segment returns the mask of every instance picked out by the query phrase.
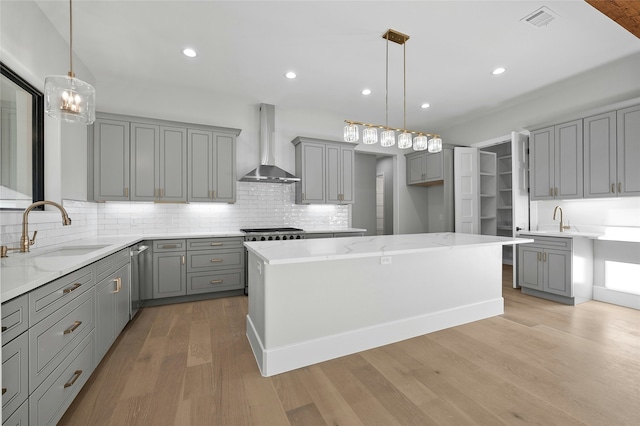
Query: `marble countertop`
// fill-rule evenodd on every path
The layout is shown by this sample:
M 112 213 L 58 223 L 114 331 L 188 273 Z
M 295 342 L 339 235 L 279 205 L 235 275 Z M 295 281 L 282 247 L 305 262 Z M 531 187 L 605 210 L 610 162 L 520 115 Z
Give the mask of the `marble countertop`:
M 455 233 L 425 233 L 423 234 L 412 234 L 358 237 L 348 237 L 336 239 L 317 239 L 285 241 L 244 242 L 245 246 L 268 264 L 284 264 L 367 257 L 396 255 L 446 249 L 453 249 L 466 246 L 493 245 L 510 245 L 522 243 L 533 242 L 533 239 L 490 236 Z

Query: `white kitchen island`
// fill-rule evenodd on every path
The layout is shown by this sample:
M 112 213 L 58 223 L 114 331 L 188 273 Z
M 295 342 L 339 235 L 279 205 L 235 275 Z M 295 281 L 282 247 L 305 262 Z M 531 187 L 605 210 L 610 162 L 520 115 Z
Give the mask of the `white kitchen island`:
M 269 376 L 357 352 L 462 324 L 502 314 L 504 309 L 502 294 L 502 246 L 534 241 L 530 239 L 448 233 L 283 241 L 245 242 L 248 252 L 249 306 L 247 320 L 247 336 L 263 376 Z

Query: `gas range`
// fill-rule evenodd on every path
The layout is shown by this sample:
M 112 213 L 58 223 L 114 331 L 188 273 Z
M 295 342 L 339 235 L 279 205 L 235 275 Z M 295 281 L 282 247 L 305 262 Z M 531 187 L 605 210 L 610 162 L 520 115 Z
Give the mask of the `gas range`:
M 240 231 L 245 232 L 245 241 L 260 241 L 304 239 L 304 231 L 303 229 L 288 227 L 282 227 L 280 228 L 259 228 L 241 229 Z

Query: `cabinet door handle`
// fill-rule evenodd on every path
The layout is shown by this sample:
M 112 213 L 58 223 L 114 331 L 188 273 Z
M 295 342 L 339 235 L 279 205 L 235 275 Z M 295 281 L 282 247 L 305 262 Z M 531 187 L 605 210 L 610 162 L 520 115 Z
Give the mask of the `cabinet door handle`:
M 71 379 L 71 380 L 64 384 L 64 388 L 67 388 L 73 386 L 74 384 L 83 372 L 83 370 L 76 370 L 73 375 Z
M 164 188 L 161 188 L 160 191 L 160 198 L 164 198 Z
M 158 190 L 156 187 L 154 190 L 154 197 L 157 198 L 158 198 Z
M 219 280 L 213 280 L 212 279 L 211 284 L 218 284 L 223 282 L 223 280 L 221 279 L 217 279 Z
M 618 193 L 622 193 L 622 183 L 620 182 L 618 182 Z
M 223 262 L 223 259 L 219 258 L 215 258 L 211 259 L 211 262 L 214 263 L 219 262 Z
M 182 255 L 181 257 L 181 261 L 182 265 L 185 265 L 186 259 L 185 260 L 185 255 Z
M 129 188 L 127 187 L 128 188 L 124 188 L 124 197 L 129 197 Z
M 213 196 L 212 197 L 214 200 L 216 197 L 216 192 L 214 189 L 212 192 Z
M 541 253 L 539 252 L 537 252 L 537 261 L 541 261 Z
M 3 386 L 2 391 L 2 395 L 3 395 L 7 392 L 7 388 L 4 388 Z
M 547 258 L 547 253 L 545 252 L 543 252 L 543 262 L 546 262 Z
M 221 246 L 224 244 L 220 242 L 214 242 L 216 243 L 212 243 L 209 245 L 214 246 Z
M 213 199 L 213 193 L 210 189 L 208 192 L 208 198 Z
M 83 284 L 79 283 L 75 283 L 70 287 L 66 288 L 63 290 L 63 294 L 67 294 L 70 293 L 78 288 Z
M 611 193 L 615 193 L 615 183 L 612 183 L 611 186 Z
M 555 187 L 555 196 L 557 197 L 559 193 L 558 189 L 559 188 Z
M 119 293 L 121 289 L 122 285 L 122 281 L 121 277 L 118 277 L 112 280 L 112 281 L 116 283 L 116 288 L 115 293 Z
M 305 200 L 306 199 L 305 194 L 306 193 L 302 193 L 302 200 Z
M 63 333 L 64 335 L 69 334 L 75 331 L 82 323 L 81 321 L 75 321 L 71 327 L 65 330 L 64 331 Z
M 2 326 L 1 331 L 4 332 L 9 328 L 5 326 Z
M 177 248 L 177 244 L 166 244 L 161 247 L 163 248 Z
M 553 188 L 550 187 L 549 190 L 549 196 L 553 197 Z

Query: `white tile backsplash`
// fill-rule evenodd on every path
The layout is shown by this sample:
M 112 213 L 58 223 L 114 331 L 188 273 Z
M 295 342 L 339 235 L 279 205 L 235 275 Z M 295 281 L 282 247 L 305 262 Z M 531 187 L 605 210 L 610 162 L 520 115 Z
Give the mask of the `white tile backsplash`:
M 171 204 L 136 202 L 114 202 L 98 203 L 68 200 L 62 202 L 72 220 L 72 225 L 63 227 L 59 210 L 35 211 L 29 214 L 29 227 L 30 235 L 37 230 L 38 234 L 33 249 L 97 235 L 164 234 L 162 233 L 236 231 L 242 228 L 273 227 L 298 227 L 306 230 L 329 229 L 341 229 L 349 227 L 349 205 L 295 205 L 295 185 L 237 182 L 237 202 L 233 204 L 203 203 Z M 0 217 L 0 243 L 11 247 L 18 246 L 21 233 L 22 212 L 1 212 Z

